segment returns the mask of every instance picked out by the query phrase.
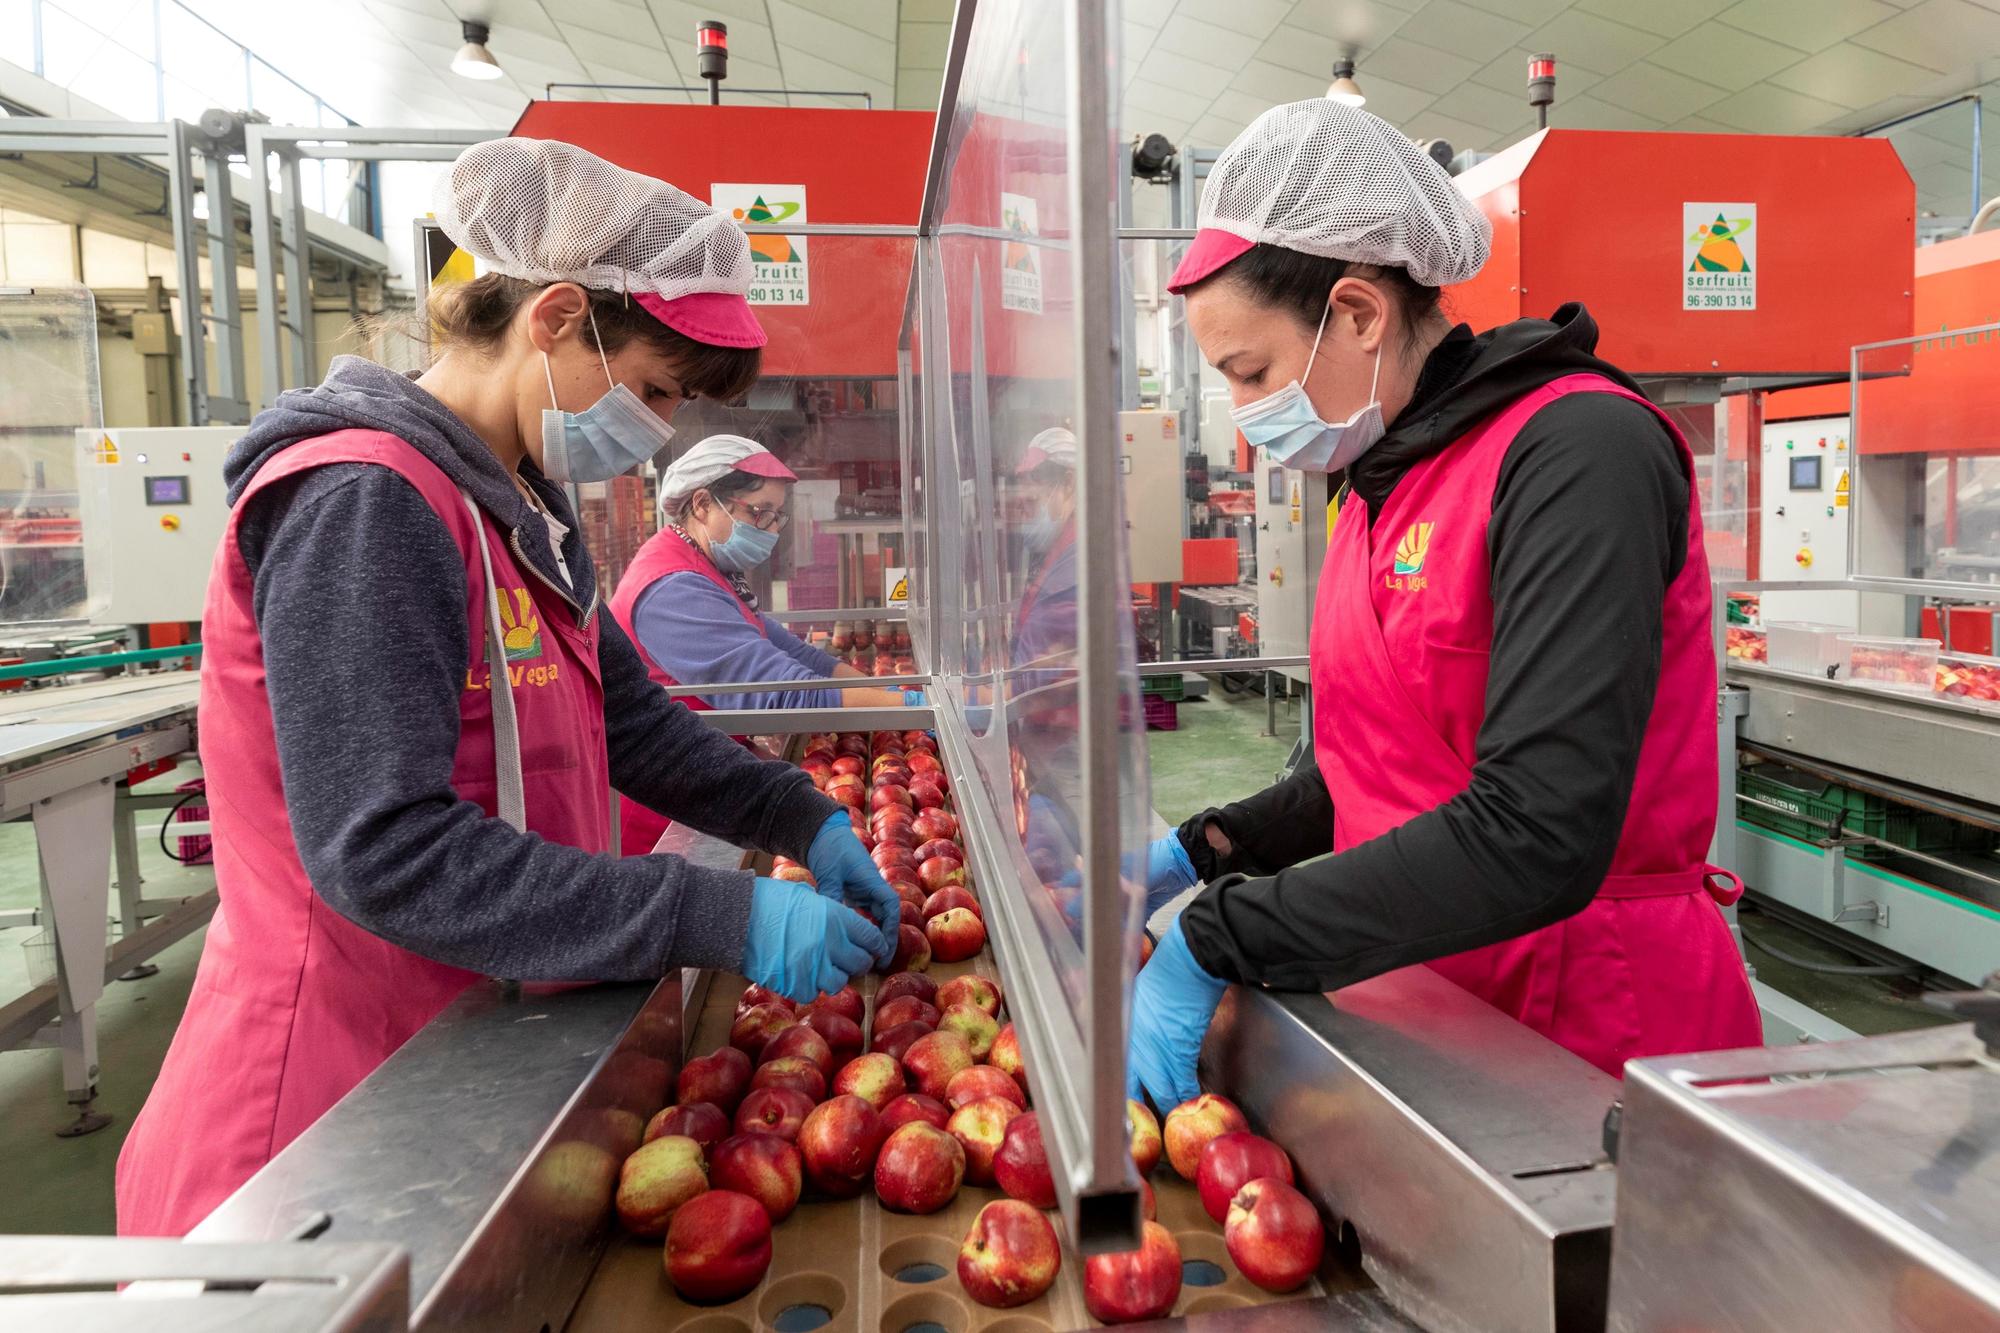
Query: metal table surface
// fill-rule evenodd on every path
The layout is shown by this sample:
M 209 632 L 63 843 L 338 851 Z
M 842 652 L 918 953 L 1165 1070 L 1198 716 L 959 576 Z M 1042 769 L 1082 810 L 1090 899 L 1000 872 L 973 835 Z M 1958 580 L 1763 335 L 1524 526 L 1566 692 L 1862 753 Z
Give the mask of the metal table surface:
M 1635 1062 L 1628 1068 L 1620 1158 L 1622 1184 L 1609 1327 L 1622 1333 L 1655 1333 L 1709 1327 L 1969 1333 L 2000 1328 L 2000 1063 L 1975 1035 L 1971 1023 L 1844 1042 L 1666 1057 Z
M 409 1253 L 412 1328 L 480 1330 L 561 1327 L 611 1234 L 608 1207 L 618 1167 L 653 1111 L 667 1103 L 682 1050 L 686 973 L 655 983 L 559 988 L 521 988 L 498 982 L 478 982 L 212 1212 L 189 1236 L 196 1241 L 278 1240 L 324 1215 L 327 1239 L 390 1242 Z M 715 868 L 736 868 L 743 851 L 675 824 L 655 847 Z
M 129 771 L 152 762 L 171 759 L 191 748 L 200 686 L 198 671 L 178 671 L 0 695 L 0 818 L 32 817 L 45 892 L 42 908 L 32 919 L 46 923 L 55 943 L 56 978 L 0 1006 L 0 1049 L 31 1040 L 60 1047 L 66 1097 L 80 1108 L 78 1120 L 63 1133 L 91 1132 L 109 1122 L 90 1109 L 98 1076 L 94 1004 L 103 992 L 109 948 L 106 933 L 113 850 L 131 843 L 117 784 Z M 141 929 L 135 851 L 120 850 L 118 879 L 121 919 L 127 933 L 117 946 L 121 972 L 198 927 L 213 909 L 213 894 L 186 904 L 155 904 L 163 919 Z M 56 1020 L 52 1042 L 46 1035 L 51 1018 Z
M 9 770 L 44 759 L 58 751 L 175 717 L 191 716 L 198 701 L 199 672 L 188 671 L 94 682 L 0 695 L 0 770 Z
M 1571 1330 L 1602 1326 L 1617 1176 L 1603 1151 L 1602 1119 L 1619 1092 L 1616 1081 L 1432 971 L 1412 966 L 1325 996 L 1231 988 L 1203 1047 L 1204 1083 L 1239 1102 L 1255 1127 L 1291 1148 L 1301 1187 L 1357 1235 L 1364 1269 L 1398 1310 L 1431 1330 Z

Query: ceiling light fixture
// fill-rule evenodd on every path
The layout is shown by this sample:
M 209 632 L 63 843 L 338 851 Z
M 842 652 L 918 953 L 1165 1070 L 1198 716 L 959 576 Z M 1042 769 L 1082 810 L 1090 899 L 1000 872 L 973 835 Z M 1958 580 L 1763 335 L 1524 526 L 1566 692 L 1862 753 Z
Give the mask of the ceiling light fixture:
M 463 77 L 481 81 L 502 79 L 504 72 L 486 45 L 490 37 L 490 30 L 487 23 L 466 19 L 461 25 L 464 43 L 453 58 L 451 65 L 453 72 Z
M 1327 98 L 1347 106 L 1359 108 L 1365 105 L 1366 98 L 1355 79 L 1355 61 L 1351 56 L 1336 60 L 1332 67 L 1332 81 L 1326 93 Z

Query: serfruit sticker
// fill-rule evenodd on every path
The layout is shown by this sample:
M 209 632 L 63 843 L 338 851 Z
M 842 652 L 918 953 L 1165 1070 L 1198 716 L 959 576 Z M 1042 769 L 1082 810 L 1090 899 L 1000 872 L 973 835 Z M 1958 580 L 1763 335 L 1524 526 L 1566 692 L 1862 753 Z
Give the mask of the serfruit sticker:
M 1038 315 L 1043 313 L 1042 287 L 1037 246 L 1028 242 L 1009 240 L 1003 244 L 1002 290 L 1003 308 Z M 1002 228 L 1011 234 L 1028 238 L 1039 238 L 1037 201 L 1031 196 L 1003 192 L 1001 196 Z
M 1682 248 L 1683 308 L 1690 311 L 1748 311 L 1756 309 L 1757 246 L 1755 203 L 1684 202 L 1683 207 Z
M 809 303 L 807 237 L 752 233 L 749 237 L 753 270 L 748 299 L 751 304 L 774 305 L 804 305 Z M 766 226 L 808 222 L 805 186 L 801 185 L 764 185 L 733 183 L 712 183 L 711 205 L 745 226 Z

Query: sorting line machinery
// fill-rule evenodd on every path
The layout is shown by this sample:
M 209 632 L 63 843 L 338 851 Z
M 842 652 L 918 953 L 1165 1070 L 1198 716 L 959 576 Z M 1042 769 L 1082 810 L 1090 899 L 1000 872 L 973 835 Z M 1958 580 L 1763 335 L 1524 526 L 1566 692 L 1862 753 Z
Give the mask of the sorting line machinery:
M 1971 1023 L 1864 1042 L 1642 1062 L 1621 1085 L 1421 967 L 1323 996 L 1232 989 L 1204 1051 L 1203 1078 L 1288 1149 L 1333 1238 L 1318 1281 L 1304 1293 L 1272 1299 L 1233 1275 L 1215 1230 L 1163 1162 L 1155 1177 L 1162 1215 L 1213 1285 L 1187 1284 L 1166 1329 L 1566 1330 L 1682 1328 L 1704 1292 L 1727 1292 L 1730 1327 L 1800 1327 L 1793 1314 L 1812 1305 L 1824 1326 L 1959 1330 L 2000 1326 L 1999 1064 L 1981 1038 L 1997 1038 L 1990 992 L 1961 999 Z M 16 1328 L 180 1328 L 229 1328 L 254 1298 L 262 1328 L 392 1330 L 772 1330 L 1046 1330 L 1081 1326 L 1079 1253 L 1066 1243 L 1064 1281 L 1023 1310 L 988 1312 L 963 1299 L 949 1273 L 977 1189 L 935 1219 L 889 1215 L 871 1199 L 808 1203 L 779 1229 L 773 1270 L 751 1296 L 712 1310 L 683 1305 L 663 1279 L 658 1244 L 619 1236 L 609 1205 L 621 1135 L 662 1101 L 680 1060 L 725 1033 L 741 979 L 688 971 L 653 985 L 541 988 L 479 983 L 224 1203 L 188 1239 L 196 1243 L 0 1241 L 0 1323 Z M 705 865 L 745 863 L 739 850 L 675 828 L 662 845 Z M 1835 1246 L 1830 1261 L 1772 1283 L 1769 1258 Z M 1011 991 L 1022 974 L 999 949 L 985 962 Z

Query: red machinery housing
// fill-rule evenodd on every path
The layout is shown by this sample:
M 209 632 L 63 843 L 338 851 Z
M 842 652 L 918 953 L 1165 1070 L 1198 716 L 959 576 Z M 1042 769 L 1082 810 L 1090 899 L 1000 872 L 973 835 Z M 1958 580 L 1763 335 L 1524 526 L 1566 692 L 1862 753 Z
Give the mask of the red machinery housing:
M 1480 329 L 1523 317 L 1545 317 L 1567 300 L 1586 303 L 1602 329 L 1600 354 L 1640 378 L 1713 379 L 1749 375 L 1846 376 L 1854 344 L 1908 335 L 1911 328 L 1915 190 L 1891 143 L 1874 139 L 1551 130 L 1539 132 L 1462 174 L 1456 181 L 1494 223 L 1493 255 L 1479 276 L 1447 293 L 1459 317 Z M 1704 280 L 1747 275 L 1754 306 L 1687 305 L 1692 278 Z M 1716 257 L 1691 240 L 1690 219 L 1706 227 L 1724 213 L 1735 235 L 1721 238 Z M 1747 274 L 1725 274 L 1728 265 L 1747 259 Z
M 1762 376 L 1845 382 L 1854 345 L 1906 336 L 1912 329 L 1914 186 L 1890 143 L 1873 139 L 1543 130 L 1456 178 L 1494 224 L 1493 255 L 1478 277 L 1447 292 L 1448 309 L 1477 328 L 1548 314 L 1569 300 L 1586 304 L 1601 329 L 1598 353 L 1642 380 L 1684 431 L 1697 456 L 1710 562 L 1717 572 L 1757 573 L 1759 482 L 1747 443 L 1759 435 L 1754 393 L 1731 397 L 1725 458 L 1716 459 L 1714 402 L 1724 380 Z
M 1865 409 L 1854 427 L 1854 445 L 1861 455 L 1923 455 L 1944 460 L 1939 489 L 1945 542 L 1955 545 L 1959 539 L 1961 459 L 2000 455 L 2000 382 L 1996 382 L 1994 344 L 2000 342 L 2000 331 L 1966 334 L 1954 331 L 2000 322 L 2000 232 L 1988 232 L 1927 245 L 1915 252 L 1914 331 L 1938 335 L 1910 344 L 1894 362 L 1907 373 L 1870 379 L 1865 388 Z M 1763 403 L 1766 419 L 1789 420 L 1847 416 L 1852 405 L 1849 383 L 1770 393 Z M 1949 641 L 1962 652 L 1993 655 L 2000 606 L 1952 606 Z M 1928 606 L 1922 611 L 1922 634 L 1943 639 L 1938 607 Z M 1877 354 L 1867 369 L 1880 372 L 1891 358 Z
M 761 380 L 743 406 L 693 402 L 675 422 L 688 441 L 719 431 L 750 434 L 775 451 L 806 480 L 839 483 L 834 513 L 807 509 L 808 522 L 794 527 L 778 576 L 784 578 L 791 608 L 877 604 L 883 563 L 897 564 L 895 531 L 901 492 L 896 406 L 897 350 L 914 247 L 909 238 L 814 236 L 802 240 L 805 301 L 793 305 L 766 301 L 797 254 L 790 237 L 753 237 L 753 305 L 769 337 Z M 658 177 L 710 203 L 718 203 L 716 186 L 739 186 L 721 204 L 755 222 L 913 226 L 918 219 L 935 117 L 927 112 L 542 101 L 531 103 L 513 129 L 516 135 L 569 141 L 632 171 Z M 607 581 L 614 581 L 654 523 L 639 479 L 623 479 L 583 499 L 584 530 Z M 766 203 L 765 216 L 749 217 L 758 198 Z

